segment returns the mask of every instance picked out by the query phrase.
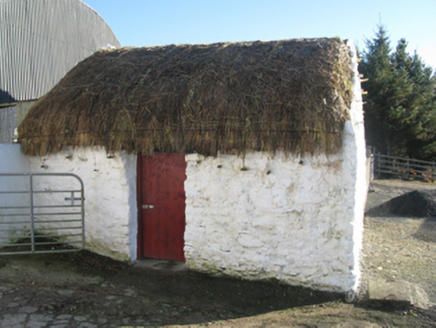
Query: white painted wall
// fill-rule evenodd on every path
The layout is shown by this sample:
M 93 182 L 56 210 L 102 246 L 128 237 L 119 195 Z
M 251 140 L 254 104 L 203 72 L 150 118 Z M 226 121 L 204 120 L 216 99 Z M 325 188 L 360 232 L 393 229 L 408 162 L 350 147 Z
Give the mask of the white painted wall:
M 360 278 L 359 264 L 363 229 L 363 211 L 367 192 L 365 147 L 361 95 L 355 54 L 352 65 L 355 71 L 354 90 L 355 95 L 350 112 L 351 119 L 345 124 L 343 152 L 333 156 L 285 156 L 282 152 L 273 156 L 260 152 L 247 154 L 244 162 L 249 171 L 241 171 L 243 164 L 242 159 L 231 155 L 216 158 L 187 155 L 186 206 L 185 255 L 188 268 L 211 273 L 221 273 L 251 279 L 277 279 L 290 284 L 307 286 L 324 290 L 349 291 L 358 289 Z
M 121 260 L 136 259 L 137 208 L 136 203 L 136 156 L 120 152 L 116 153 L 114 158 L 108 158 L 105 150 L 101 148 L 76 149 L 70 152 L 64 152 L 43 157 L 29 157 L 31 172 L 60 172 L 73 173 L 79 176 L 84 183 L 85 195 L 85 226 L 86 248 L 97 253 Z M 45 179 L 44 184 L 46 188 L 60 189 L 65 188 L 64 181 L 60 179 Z
M 28 173 L 30 169 L 28 157 L 22 154 L 19 144 L 6 144 L 0 143 L 0 173 Z
M 364 214 L 367 197 L 369 182 L 367 170 L 368 170 L 366 151 L 366 146 L 364 128 L 364 120 L 363 109 L 362 92 L 358 69 L 358 64 L 357 51 L 352 41 L 347 42 L 350 49 L 350 55 L 352 60 L 353 78 L 353 98 L 350 110 L 350 120 L 345 124 L 344 147 L 344 151 L 347 156 L 354 158 L 354 162 L 348 162 L 347 168 L 344 171 L 352 176 L 355 182 L 354 189 L 354 201 L 352 221 L 353 229 L 353 257 L 354 261 L 353 270 L 353 274 L 355 277 L 355 283 L 352 290 L 357 291 L 360 286 L 361 278 L 361 269 L 360 265 L 361 259 L 361 252 L 363 244 Z
M 30 169 L 28 158 L 21 153 L 20 145 L 16 144 L 0 144 L 0 173 L 28 173 Z M 0 175 L 0 192 L 14 191 L 13 192 L 29 190 L 29 178 L 26 176 L 21 177 L 17 176 L 13 177 L 3 176 Z M 30 198 L 28 194 L 0 194 L 0 207 L 6 207 L 30 206 Z M 21 229 L 28 228 L 28 225 L 24 224 L 12 225 L 6 224 L 2 224 L 0 231 L 0 244 L 7 244 L 10 242 L 9 238 L 19 238 L 23 236 L 18 232 L 7 232 L 6 229 Z M 8 214 L 15 213 L 23 213 L 27 210 L 12 209 L 10 210 L 4 210 L 0 211 L 0 222 L 12 222 L 11 217 L 8 217 Z M 14 217 L 14 219 L 18 219 L 23 222 L 28 218 L 24 217 Z

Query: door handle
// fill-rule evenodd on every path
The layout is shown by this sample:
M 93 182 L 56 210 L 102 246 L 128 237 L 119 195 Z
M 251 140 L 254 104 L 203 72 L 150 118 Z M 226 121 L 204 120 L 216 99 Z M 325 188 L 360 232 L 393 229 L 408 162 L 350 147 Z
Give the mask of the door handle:
M 153 209 L 154 207 L 154 205 L 142 205 L 142 209 Z

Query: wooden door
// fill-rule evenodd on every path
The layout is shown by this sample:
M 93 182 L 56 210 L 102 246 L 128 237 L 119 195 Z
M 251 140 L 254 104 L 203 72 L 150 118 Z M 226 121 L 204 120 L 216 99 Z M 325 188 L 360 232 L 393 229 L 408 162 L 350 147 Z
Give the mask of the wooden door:
M 186 178 L 186 163 L 184 154 L 170 153 L 155 153 L 152 157 L 140 155 L 138 157 L 138 258 L 152 258 L 185 261 L 184 254 L 185 206 L 185 199 L 184 182 Z

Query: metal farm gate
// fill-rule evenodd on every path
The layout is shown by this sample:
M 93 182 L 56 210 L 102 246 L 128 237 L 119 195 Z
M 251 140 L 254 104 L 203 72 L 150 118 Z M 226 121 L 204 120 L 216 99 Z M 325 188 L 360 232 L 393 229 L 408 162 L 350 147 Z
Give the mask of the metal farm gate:
M 76 174 L 62 173 L 0 173 L 0 255 L 42 253 L 68 252 L 81 250 L 85 248 L 84 221 L 84 189 L 82 180 Z
M 436 161 L 426 161 L 407 158 L 384 155 L 378 153 L 374 155 L 374 172 L 376 176 L 389 175 L 405 179 L 423 180 L 429 182 L 436 182 Z

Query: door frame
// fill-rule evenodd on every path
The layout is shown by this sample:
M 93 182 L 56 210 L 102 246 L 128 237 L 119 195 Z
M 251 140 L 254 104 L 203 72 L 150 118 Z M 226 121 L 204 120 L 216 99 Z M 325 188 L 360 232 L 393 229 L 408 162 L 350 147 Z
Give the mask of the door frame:
M 144 227 L 143 223 L 142 206 L 142 200 L 141 198 L 143 193 L 142 182 L 143 171 L 142 169 L 143 161 L 142 159 L 144 155 L 142 153 L 138 153 L 137 158 L 137 213 L 138 211 L 137 220 L 137 259 L 140 260 L 143 258 L 143 231 Z
M 137 250 L 136 254 L 137 256 L 137 260 L 140 260 L 144 258 L 144 236 L 145 222 L 146 218 L 144 218 L 144 212 L 142 209 L 142 201 L 143 193 L 147 191 L 144 190 L 142 181 L 144 176 L 144 159 L 145 155 L 142 153 L 138 153 L 137 158 L 137 167 L 136 172 L 137 170 L 136 180 L 137 188 L 136 192 L 137 202 Z M 185 175 L 186 173 L 186 159 L 185 161 Z M 186 260 L 184 258 L 183 262 Z

